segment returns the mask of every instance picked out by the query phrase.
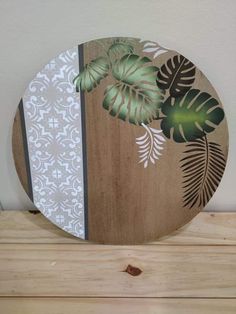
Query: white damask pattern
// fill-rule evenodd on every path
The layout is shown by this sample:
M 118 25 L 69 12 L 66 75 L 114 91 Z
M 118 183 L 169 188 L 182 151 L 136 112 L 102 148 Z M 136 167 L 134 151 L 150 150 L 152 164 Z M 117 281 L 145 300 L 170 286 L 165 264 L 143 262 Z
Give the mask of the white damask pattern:
M 75 90 L 72 80 L 79 72 L 77 46 L 61 54 L 50 62 L 31 82 L 23 97 L 23 102 L 31 175 L 34 203 L 39 210 L 48 218 L 64 230 L 81 238 L 85 238 L 84 207 L 83 167 L 82 148 L 82 137 L 81 118 L 79 94 Z

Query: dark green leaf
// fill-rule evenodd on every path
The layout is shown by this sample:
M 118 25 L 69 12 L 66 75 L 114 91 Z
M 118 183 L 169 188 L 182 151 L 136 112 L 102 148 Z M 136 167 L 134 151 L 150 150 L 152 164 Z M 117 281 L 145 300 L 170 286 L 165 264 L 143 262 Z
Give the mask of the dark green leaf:
M 191 141 L 197 138 L 201 138 L 206 133 L 214 131 L 215 127 L 220 124 L 224 117 L 224 113 L 217 100 L 207 93 L 194 89 L 183 96 L 176 98 L 169 97 L 161 106 L 162 113 L 165 115 L 161 123 L 161 127 L 166 137 L 169 138 L 173 137 L 174 141 L 179 142 Z

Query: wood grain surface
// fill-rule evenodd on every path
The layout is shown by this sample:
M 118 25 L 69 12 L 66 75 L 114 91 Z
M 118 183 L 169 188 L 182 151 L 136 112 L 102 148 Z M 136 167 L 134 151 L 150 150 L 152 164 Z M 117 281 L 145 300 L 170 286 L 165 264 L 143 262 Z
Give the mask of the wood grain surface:
M 0 244 L 0 296 L 18 296 L 22 295 L 29 296 L 46 296 L 76 297 L 80 296 L 107 297 L 197 297 L 201 298 L 208 297 L 236 297 L 236 248 L 231 246 L 193 246 L 116 246 L 84 245 L 78 246 L 71 244 L 46 244 L 20 244 Z M 133 277 L 125 271 L 128 265 L 139 268 L 142 272 L 139 276 Z
M 88 245 L 89 241 L 84 241 L 69 234 L 54 225 L 41 214 L 32 214 L 26 211 L 9 211 L 1 212 L 0 210 L 0 244 L 8 243 L 43 244 L 84 244 Z M 236 213 L 218 213 L 201 212 L 189 223 L 183 227 L 167 236 L 162 238 L 157 241 L 148 243 L 148 245 L 193 245 L 236 245 Z
M 164 145 L 164 153 L 156 163 L 145 168 L 139 162 L 135 139 L 145 134 L 142 128 L 111 116 L 102 106 L 105 88 L 114 83 L 114 78 L 109 75 L 93 91 L 85 93 L 86 131 L 88 190 L 88 220 L 89 240 L 105 243 L 131 244 L 152 241 L 175 230 L 189 221 L 201 210 L 203 206 L 195 206 L 191 209 L 183 206 L 183 179 L 179 162 L 183 154 L 185 143 L 176 143 L 168 140 Z M 208 137 L 221 144 L 225 156 L 227 156 L 228 144 L 228 136 L 226 120 Z M 104 49 L 95 41 L 84 44 L 84 64 L 87 64 L 103 53 Z M 210 93 L 218 99 L 216 92 L 202 72 L 197 69 L 193 88 L 198 88 Z M 174 51 L 170 51 L 151 61 L 158 68 L 177 53 Z M 141 44 L 136 44 L 136 51 L 141 57 L 151 56 L 141 51 Z M 160 121 L 153 121 L 151 126 L 160 130 Z
M 80 313 L 87 314 L 107 314 L 111 313 L 116 314 L 141 314 L 145 313 L 152 314 L 181 314 L 185 313 L 192 314 L 235 314 L 236 304 L 236 299 L 156 299 L 118 298 L 47 298 L 0 298 L 0 306 L 4 311 L 5 314 L 54 314 L 76 314 Z
M 173 234 L 154 243 L 138 246 L 126 246 L 94 245 L 70 236 L 49 222 L 40 214 L 34 215 L 27 212 L 12 212 L 0 212 L 0 310 L 5 314 L 30 314 L 101 313 L 108 314 L 112 312 L 117 313 L 137 314 L 141 313 L 154 314 L 184 313 L 193 314 L 200 313 L 209 314 L 218 313 L 231 314 L 236 312 L 236 213 L 201 213 L 187 225 Z M 141 270 L 138 276 L 134 276 L 126 271 L 128 264 Z

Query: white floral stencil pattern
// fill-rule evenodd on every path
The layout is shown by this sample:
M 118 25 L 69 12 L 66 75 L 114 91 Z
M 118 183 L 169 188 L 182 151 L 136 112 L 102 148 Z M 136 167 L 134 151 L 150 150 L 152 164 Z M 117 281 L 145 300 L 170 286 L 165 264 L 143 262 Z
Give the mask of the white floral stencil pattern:
M 23 104 L 31 174 L 33 197 L 35 206 L 48 218 L 64 230 L 81 238 L 85 238 L 83 173 L 82 142 L 81 111 L 79 97 L 72 82 L 74 77 L 78 74 L 79 70 L 78 61 L 78 49 L 76 47 L 61 54 L 50 62 L 31 82 L 23 97 Z

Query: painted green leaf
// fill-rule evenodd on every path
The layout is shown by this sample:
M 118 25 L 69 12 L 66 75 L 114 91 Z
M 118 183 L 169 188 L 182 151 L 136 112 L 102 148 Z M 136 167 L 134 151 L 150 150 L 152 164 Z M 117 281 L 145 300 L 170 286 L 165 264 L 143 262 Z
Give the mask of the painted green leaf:
M 224 117 L 224 111 L 220 108 L 217 100 L 207 93 L 196 89 L 192 89 L 187 93 L 184 96 L 176 98 L 170 97 L 162 104 L 162 112 L 165 116 L 161 123 L 161 127 L 166 137 L 169 138 L 173 137 L 174 141 L 181 142 L 191 141 L 195 139 L 200 138 L 206 133 L 214 131 L 215 127 L 220 124 Z
M 133 54 L 124 56 L 119 60 L 116 61 L 112 70 L 113 77 L 119 81 L 116 84 L 108 86 L 105 92 L 105 97 L 103 103 L 103 107 L 108 110 L 111 115 L 134 124 L 149 123 L 158 116 L 158 109 L 159 107 L 161 94 L 159 89 L 156 84 L 156 74 L 158 68 L 150 64 L 151 60 L 146 57 L 140 57 Z
M 134 49 L 131 44 L 124 42 L 115 41 L 109 48 L 108 51 L 109 56 L 116 58 L 123 56 L 125 54 L 129 54 L 133 53 Z
M 77 91 L 81 90 L 90 92 L 93 88 L 97 87 L 102 79 L 108 75 L 109 67 L 109 62 L 107 58 L 103 57 L 99 57 L 99 58 L 93 60 L 88 64 L 86 64 L 82 72 L 77 75 L 73 81 L 73 82 L 76 86 Z

